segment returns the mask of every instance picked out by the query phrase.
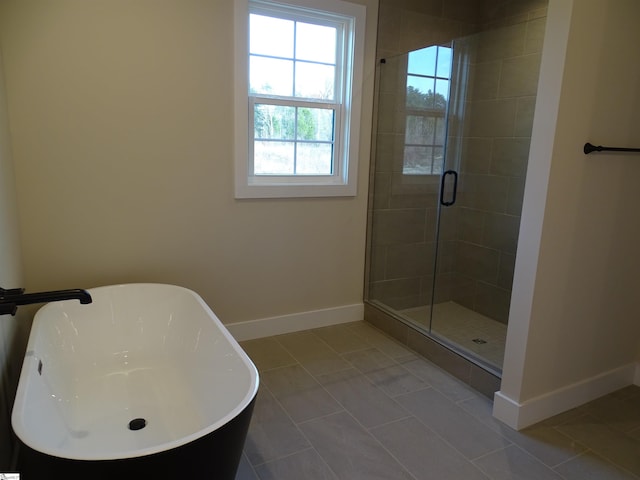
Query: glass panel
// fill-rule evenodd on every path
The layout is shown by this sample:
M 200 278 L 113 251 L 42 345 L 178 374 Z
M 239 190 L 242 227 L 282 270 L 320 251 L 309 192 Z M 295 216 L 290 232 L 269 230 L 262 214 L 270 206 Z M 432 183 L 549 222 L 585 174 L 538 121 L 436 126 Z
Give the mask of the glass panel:
M 406 104 L 408 107 L 429 109 L 434 108 L 434 97 L 433 93 L 434 85 L 434 80 L 431 78 L 425 78 L 412 76 L 408 76 L 407 81 L 407 89 Z
M 335 67 L 320 64 L 303 62 L 296 62 L 296 89 L 295 96 L 299 97 L 330 100 L 334 100 Z
M 294 173 L 295 142 L 254 141 L 254 173 L 257 175 L 290 175 Z
M 293 58 L 294 48 L 294 22 L 289 20 L 280 19 L 256 14 L 250 14 L 250 53 L 278 57 Z
M 439 109 L 446 110 L 447 102 L 449 94 L 449 80 L 441 80 L 439 79 L 435 81 L 436 88 L 435 90 L 436 94 L 435 99 L 435 107 Z
M 434 117 L 435 123 L 435 136 L 434 145 L 445 145 L 446 135 L 446 117 Z
M 250 59 L 250 92 L 254 93 L 263 94 L 287 96 L 292 96 L 293 92 L 293 61 L 275 59 L 271 58 L 256 57 L 252 56 Z
M 432 170 L 431 173 L 435 175 L 439 175 L 443 173 L 444 169 L 444 165 L 445 155 L 443 147 L 434 147 L 433 152 Z
M 332 175 L 332 158 L 333 148 L 331 144 L 317 143 L 298 143 L 296 173 L 304 175 Z
M 470 87 L 479 81 L 475 67 L 483 56 L 490 56 L 496 69 L 510 58 L 503 47 L 513 35 L 512 27 L 496 29 L 454 41 L 454 49 L 439 47 L 434 61 L 434 47 L 388 58 L 379 65 L 380 85 L 380 112 L 376 135 L 377 174 L 371 179 L 372 209 L 368 255 L 366 300 L 370 305 L 396 317 L 493 372 L 499 372 L 502 365 L 520 218 L 518 209 L 505 214 L 504 207 L 514 176 L 497 175 L 486 167 L 498 153 L 491 146 L 513 133 L 513 124 L 482 129 L 487 134 L 479 138 L 474 126 L 496 123 L 495 110 L 486 107 L 486 96 Z M 444 170 L 458 172 L 458 183 L 454 184 L 455 175 L 447 175 L 444 182 L 443 200 L 452 201 L 456 190 L 456 202 L 448 206 L 438 205 Z M 530 69 L 518 73 L 531 82 L 536 82 L 539 70 Z M 427 215 L 411 215 L 402 207 L 407 205 Z M 525 183 L 524 172 L 514 178 L 521 185 Z M 528 142 L 531 130 L 518 132 Z M 535 98 L 521 96 L 518 100 L 535 103 Z M 388 201 L 392 191 L 393 202 Z
M 296 58 L 300 60 L 307 60 L 324 63 L 336 64 L 336 28 L 298 22 L 296 32 Z
M 436 118 L 432 117 L 418 116 L 413 116 L 409 115 L 406 120 L 405 139 L 405 144 L 422 145 L 428 144 L 431 145 L 434 143 L 434 134 L 436 130 Z
M 309 140 L 333 142 L 334 134 L 334 110 L 311 108 L 298 108 L 298 119 L 297 138 L 300 140 Z
M 429 76 L 435 76 L 436 70 L 436 47 L 432 46 L 419 50 L 413 51 L 408 54 L 408 73 L 413 74 Z
M 293 140 L 295 137 L 295 107 L 261 104 L 255 104 L 254 109 L 254 135 L 256 139 L 288 139 Z
M 452 55 L 452 49 L 448 47 L 439 47 L 438 50 L 437 69 L 436 76 L 441 77 L 450 78 Z
M 403 174 L 408 175 L 424 175 L 431 174 L 433 162 L 433 147 L 413 146 L 405 146 L 404 153 Z

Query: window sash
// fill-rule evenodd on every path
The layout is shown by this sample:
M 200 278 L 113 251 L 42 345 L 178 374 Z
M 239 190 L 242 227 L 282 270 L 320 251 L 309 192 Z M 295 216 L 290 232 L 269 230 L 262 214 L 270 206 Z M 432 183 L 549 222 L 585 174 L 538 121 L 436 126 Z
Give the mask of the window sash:
M 297 179 L 308 177 L 312 179 L 324 178 L 329 179 L 342 178 L 344 165 L 340 160 L 342 156 L 342 108 L 339 104 L 308 100 L 301 100 L 293 98 L 283 98 L 260 95 L 251 95 L 249 99 L 249 133 L 250 137 L 249 146 L 249 176 L 254 178 L 259 177 L 267 177 L 273 181 L 279 180 L 283 183 L 287 183 L 289 177 Z M 332 145 L 331 174 L 314 174 L 304 173 L 282 174 L 272 174 L 256 173 L 255 164 L 255 142 L 264 140 L 255 136 L 255 104 L 306 108 L 325 109 L 333 112 L 333 132 L 331 141 L 320 141 L 314 142 L 300 139 L 296 136 L 291 139 L 281 139 L 285 141 L 297 144 L 314 143 L 327 143 Z M 277 139 L 268 139 L 268 141 L 280 141 Z

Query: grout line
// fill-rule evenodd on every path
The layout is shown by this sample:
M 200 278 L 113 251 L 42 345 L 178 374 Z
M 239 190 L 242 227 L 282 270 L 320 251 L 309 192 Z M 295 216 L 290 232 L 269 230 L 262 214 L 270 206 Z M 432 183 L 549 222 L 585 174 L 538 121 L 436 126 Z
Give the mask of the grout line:
M 297 451 L 288 453 L 268 460 L 263 462 L 257 463 L 254 465 L 249 462 L 252 467 L 259 467 L 270 463 L 279 461 L 310 450 L 315 450 L 312 444 L 309 442 L 310 446 Z

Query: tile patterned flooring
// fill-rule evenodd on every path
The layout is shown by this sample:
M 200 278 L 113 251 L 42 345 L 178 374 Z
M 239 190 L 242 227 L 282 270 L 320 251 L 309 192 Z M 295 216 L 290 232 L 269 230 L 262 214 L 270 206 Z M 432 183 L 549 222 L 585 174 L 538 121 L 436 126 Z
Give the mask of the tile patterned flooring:
M 360 480 L 460 480 L 491 479 L 640 480 L 640 387 L 631 386 L 519 432 L 513 431 L 491 416 L 492 402 L 365 322 L 357 322 L 249 341 L 240 343 L 260 370 L 261 384 L 243 456 L 236 480 Z
M 432 328 L 432 333 L 457 345 L 467 351 L 480 357 L 500 371 L 503 363 L 507 329 L 506 325 L 476 312 L 454 302 L 453 301 L 434 304 Z M 430 305 L 403 310 L 399 312 L 420 325 L 429 325 Z M 475 343 L 473 339 L 483 339 L 486 343 L 481 344 Z

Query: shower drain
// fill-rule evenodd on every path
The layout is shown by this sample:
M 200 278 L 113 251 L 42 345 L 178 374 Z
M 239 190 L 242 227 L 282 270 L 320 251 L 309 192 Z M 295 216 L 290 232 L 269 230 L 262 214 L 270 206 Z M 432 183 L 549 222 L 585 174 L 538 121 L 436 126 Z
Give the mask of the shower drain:
M 142 418 L 136 418 L 132 420 L 128 423 L 128 428 L 133 431 L 139 430 L 143 428 L 147 425 L 147 423 L 146 419 Z
M 481 338 L 476 338 L 472 340 L 472 341 L 477 344 L 486 344 L 487 342 L 487 341 Z

